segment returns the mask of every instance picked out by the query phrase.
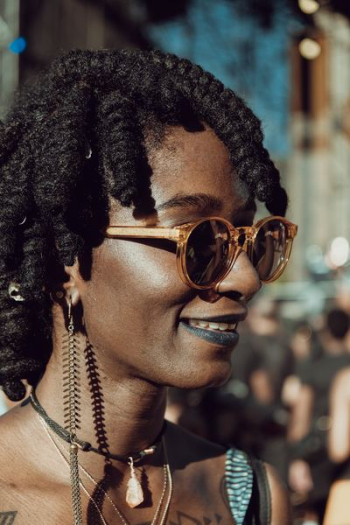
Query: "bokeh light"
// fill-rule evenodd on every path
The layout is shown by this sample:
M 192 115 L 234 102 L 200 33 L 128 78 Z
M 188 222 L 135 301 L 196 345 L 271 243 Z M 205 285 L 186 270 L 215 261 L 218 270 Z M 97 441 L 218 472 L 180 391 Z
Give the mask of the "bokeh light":
M 299 50 L 302 56 L 308 60 L 312 60 L 316 58 L 320 55 L 321 51 L 321 47 L 319 43 L 314 40 L 310 38 L 305 38 L 299 42 Z
M 350 249 L 349 242 L 346 238 L 342 237 L 336 237 L 332 242 L 330 247 L 329 256 L 329 260 L 332 266 L 336 267 L 340 267 L 344 265 L 349 261 L 350 255 Z
M 23 37 L 18 37 L 10 43 L 8 47 L 13 53 L 18 54 L 22 53 L 26 48 L 27 47 L 27 43 L 25 38 Z
M 309 14 L 314 14 L 320 7 L 320 5 L 318 1 L 314 0 L 299 0 L 299 7 L 304 13 Z

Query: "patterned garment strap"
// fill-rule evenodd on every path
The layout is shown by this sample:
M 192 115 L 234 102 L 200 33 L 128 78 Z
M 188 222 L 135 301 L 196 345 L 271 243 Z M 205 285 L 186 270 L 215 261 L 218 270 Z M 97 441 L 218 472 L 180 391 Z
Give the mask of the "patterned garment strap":
M 246 454 L 241 451 L 234 449 L 229 449 L 226 456 L 225 471 L 225 481 L 230 508 L 236 525 L 243 525 L 248 506 L 252 495 L 253 479 L 253 472 L 250 463 Z

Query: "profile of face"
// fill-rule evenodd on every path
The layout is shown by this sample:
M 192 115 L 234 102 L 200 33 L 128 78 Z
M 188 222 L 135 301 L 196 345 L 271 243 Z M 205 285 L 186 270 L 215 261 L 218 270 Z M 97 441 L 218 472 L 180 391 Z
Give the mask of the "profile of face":
M 260 280 L 243 250 L 238 256 L 230 272 L 220 284 L 219 293 L 197 290 L 189 287 L 181 279 L 177 269 L 175 251 L 169 245 L 169 241 L 122 238 L 114 239 L 106 238 L 100 246 L 93 250 L 91 279 L 85 280 L 80 276 L 78 264 L 69 270 L 83 307 L 86 332 L 102 363 L 103 372 L 112 379 L 134 376 L 159 384 L 187 388 L 196 388 L 220 384 L 226 380 L 231 370 L 230 357 L 236 342 L 229 344 L 203 337 L 187 326 L 193 321 L 225 316 L 245 316 L 248 302 L 260 288 Z M 228 150 L 211 129 L 198 132 L 189 132 L 180 127 L 173 127 L 159 146 L 153 148 L 148 152 L 150 165 L 152 169 L 151 188 L 155 211 L 141 217 L 135 214 L 133 208 L 126 208 L 113 201 L 109 224 L 131 226 L 161 226 L 172 227 L 210 216 L 220 216 L 236 226 L 253 224 L 254 206 L 246 188 L 236 175 L 230 162 Z M 198 198 L 198 194 L 205 194 L 212 199 Z M 178 197 L 188 197 L 180 202 Z

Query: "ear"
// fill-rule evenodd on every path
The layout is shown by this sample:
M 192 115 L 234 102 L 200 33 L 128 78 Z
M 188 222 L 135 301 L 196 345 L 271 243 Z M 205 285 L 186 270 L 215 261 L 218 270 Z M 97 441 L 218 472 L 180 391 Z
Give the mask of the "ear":
M 71 298 L 72 304 L 74 307 L 78 304 L 81 299 L 80 286 L 82 280 L 79 269 L 79 263 L 77 258 L 72 266 L 65 266 L 64 268 L 65 272 L 69 278 L 65 283 L 64 281 L 63 287 L 66 293 L 66 296 Z

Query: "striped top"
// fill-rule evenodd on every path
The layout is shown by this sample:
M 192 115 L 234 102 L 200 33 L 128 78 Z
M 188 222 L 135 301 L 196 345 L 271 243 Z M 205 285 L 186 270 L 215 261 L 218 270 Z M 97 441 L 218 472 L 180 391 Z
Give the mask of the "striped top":
M 225 473 L 225 480 L 229 504 L 236 525 L 244 525 L 244 521 L 251 497 L 253 485 L 253 471 L 247 456 L 245 453 L 236 449 L 229 449 L 226 454 Z

